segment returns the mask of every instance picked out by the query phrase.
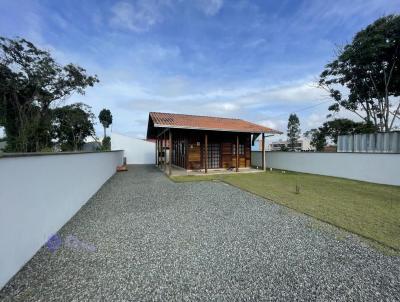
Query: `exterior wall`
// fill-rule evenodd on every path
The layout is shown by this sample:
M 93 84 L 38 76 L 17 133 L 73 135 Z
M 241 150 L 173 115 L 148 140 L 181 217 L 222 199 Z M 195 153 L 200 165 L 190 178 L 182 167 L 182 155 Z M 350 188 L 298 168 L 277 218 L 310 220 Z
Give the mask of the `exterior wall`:
M 191 170 L 195 170 L 204 168 L 203 160 L 201 152 L 201 147 L 204 143 L 204 137 L 200 137 L 202 136 L 198 134 L 187 135 L 187 143 L 188 141 L 187 150 L 187 169 Z
M 345 135 L 338 136 L 338 145 L 337 152 L 367 152 L 390 153 L 400 153 L 400 134 L 399 130 L 394 132 L 379 133 L 367 134 Z
M 63 226 L 116 171 L 116 166 L 122 164 L 123 151 L 116 151 L 112 152 L 56 154 L 48 155 L 35 155 L 11 157 L 0 157 L 0 240 L 1 244 L 0 253 L 0 288 L 27 262 L 48 239 L 51 235 L 55 233 Z
M 220 132 L 208 132 L 208 144 L 218 144 L 220 151 L 219 158 L 220 156 L 220 166 L 217 168 L 225 168 L 236 167 L 236 154 L 233 152 L 236 147 L 236 133 Z M 204 160 L 205 152 L 205 137 L 204 139 L 205 132 L 196 131 L 198 132 L 186 132 L 187 150 L 187 169 L 191 170 L 204 169 L 205 159 Z M 239 134 L 239 145 L 244 145 L 239 149 L 243 151 L 239 155 L 239 168 L 248 167 L 250 166 L 251 152 L 251 134 Z
M 155 164 L 155 143 L 122 135 L 115 133 L 111 133 L 111 146 L 112 150 L 124 150 L 126 159 L 128 164 Z
M 260 151 L 252 151 L 251 154 L 251 166 L 254 167 L 261 168 L 262 166 L 262 152 Z M 268 153 L 267 151 L 266 154 Z
M 266 152 L 266 167 L 271 168 L 280 169 L 308 173 L 346 178 L 376 183 L 394 185 L 400 185 L 400 179 L 399 175 L 400 167 L 400 154 L 356 153 L 307 153 L 285 152 Z M 257 166 L 261 166 L 261 152 L 256 151 L 252 153 L 252 165 Z

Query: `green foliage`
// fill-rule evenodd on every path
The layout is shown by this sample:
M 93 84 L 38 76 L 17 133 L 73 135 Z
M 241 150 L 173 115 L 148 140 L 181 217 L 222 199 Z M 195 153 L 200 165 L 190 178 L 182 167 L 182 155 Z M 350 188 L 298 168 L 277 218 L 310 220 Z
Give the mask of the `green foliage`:
M 332 111 L 337 112 L 343 109 L 349 110 L 359 116 L 368 124 L 372 124 L 381 131 L 389 131 L 393 129 L 395 122 L 399 120 L 400 110 L 400 103 L 397 98 L 400 94 L 400 15 L 390 15 L 379 19 L 356 34 L 352 42 L 338 51 L 338 57 L 326 66 L 325 70 L 321 73 L 319 84 L 329 92 L 335 103 L 328 108 Z M 344 94 L 343 87 L 347 90 Z
M 280 151 L 285 152 L 289 151 L 289 149 L 284 145 L 282 145 L 280 149 Z
M 107 136 L 103 138 L 102 143 L 102 148 L 100 148 L 104 151 L 110 151 L 111 149 L 111 138 L 108 136 Z
M 103 125 L 104 131 L 104 138 L 106 138 L 106 128 L 107 128 L 112 124 L 113 118 L 110 110 L 106 109 L 102 109 L 99 115 L 99 120 L 102 125 Z
M 95 134 L 93 123 L 95 118 L 94 114 L 91 112 L 91 108 L 87 105 L 80 103 L 75 104 L 69 105 L 55 109 L 53 112 L 53 132 L 56 138 L 58 138 L 58 143 L 62 151 L 74 151 L 81 150 L 83 146 L 85 137 L 94 136 Z
M 327 143 L 327 139 L 329 139 L 335 144 L 337 144 L 337 140 L 339 135 L 357 134 L 369 133 L 373 133 L 378 130 L 376 126 L 371 123 L 361 122 L 355 122 L 351 120 L 347 119 L 336 119 L 329 121 L 325 122 L 322 126 L 317 129 L 311 129 L 304 134 L 311 139 L 311 145 L 315 147 L 317 151 L 323 151 L 323 150 Z
M 355 122 L 351 120 L 347 119 L 336 119 L 331 121 L 325 122 L 322 127 L 322 131 L 333 141 L 333 143 L 337 144 L 337 140 L 339 135 L 355 134 L 372 133 L 376 132 L 377 128 L 371 123 L 359 122 Z
M 92 86 L 98 81 L 97 76 L 88 76 L 82 67 L 71 64 L 63 66 L 58 64 L 47 51 L 40 50 L 30 42 L 24 39 L 8 39 L 0 36 L 0 125 L 4 126 L 6 135 L 8 139 L 7 151 L 22 152 L 31 152 L 38 151 L 52 146 L 52 109 L 55 101 L 63 100 L 73 93 L 84 94 L 85 88 Z
M 326 138 L 326 134 L 322 129 L 322 127 L 317 129 L 312 129 L 306 132 L 305 131 L 305 136 L 309 138 L 310 138 L 310 142 L 311 146 L 315 147 L 316 151 L 318 151 L 320 152 L 324 150 L 324 148 L 327 144 Z
M 300 123 L 299 119 L 296 114 L 290 114 L 288 121 L 287 132 L 288 141 L 288 145 L 290 150 L 294 150 L 295 146 L 297 142 L 300 137 L 301 130 L 300 129 Z

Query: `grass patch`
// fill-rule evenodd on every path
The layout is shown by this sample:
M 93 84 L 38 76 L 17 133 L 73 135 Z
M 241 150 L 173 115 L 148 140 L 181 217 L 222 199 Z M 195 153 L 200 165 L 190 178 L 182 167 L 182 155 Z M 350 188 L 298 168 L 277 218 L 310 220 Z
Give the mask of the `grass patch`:
M 233 174 L 219 175 L 170 177 L 173 180 L 179 182 L 220 180 L 288 207 L 367 238 L 399 251 L 400 247 L 400 187 L 395 186 L 383 185 L 325 176 L 292 172 L 266 171 L 265 173 Z M 299 192 L 295 192 L 297 185 Z

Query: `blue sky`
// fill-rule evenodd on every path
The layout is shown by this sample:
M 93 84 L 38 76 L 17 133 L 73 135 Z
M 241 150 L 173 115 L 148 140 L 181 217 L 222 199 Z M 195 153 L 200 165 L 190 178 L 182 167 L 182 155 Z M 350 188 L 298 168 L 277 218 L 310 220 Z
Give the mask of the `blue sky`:
M 74 95 L 68 99 L 68 103 L 80 101 L 91 105 L 96 116 L 104 106 L 112 111 L 114 118 L 113 131 L 143 138 L 146 132 L 148 111 L 156 111 L 238 117 L 285 131 L 288 116 L 292 111 L 299 114 L 303 131 L 320 125 L 325 119 L 329 100 L 323 91 L 315 87 L 315 83 L 325 64 L 333 58 L 335 46 L 349 42 L 355 33 L 382 15 L 399 12 L 400 4 L 398 0 L 338 0 L 334 1 L 298 0 L 264 1 L 236 0 L 194 0 L 76 1 L 42 1 L 0 0 L 0 35 L 10 37 L 24 37 L 41 47 L 50 51 L 60 63 L 77 63 L 99 77 L 101 82 L 95 88 L 89 88 L 85 96 Z

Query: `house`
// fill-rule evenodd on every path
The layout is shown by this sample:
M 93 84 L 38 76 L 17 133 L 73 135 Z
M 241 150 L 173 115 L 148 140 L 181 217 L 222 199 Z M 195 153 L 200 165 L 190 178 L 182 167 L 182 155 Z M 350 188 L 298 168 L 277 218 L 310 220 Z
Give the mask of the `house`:
M 206 174 L 208 169 L 234 169 L 237 173 L 240 168 L 246 168 L 250 167 L 251 159 L 251 144 L 261 135 L 262 140 L 264 141 L 265 134 L 281 134 L 281 132 L 259 125 L 239 119 L 166 113 L 154 112 L 150 112 L 149 116 L 147 134 L 147 139 L 156 139 L 156 164 L 166 166 L 168 163 L 168 170 L 170 175 L 172 165 L 188 170 L 203 170 Z M 167 139 L 171 148 L 167 159 L 166 152 L 162 151 L 166 149 L 165 143 Z
M 283 149 L 290 149 L 290 146 L 289 148 L 290 143 L 286 140 L 278 140 L 280 141 L 266 142 L 265 150 L 268 151 L 280 151 Z M 294 147 L 295 151 L 315 151 L 315 147 L 311 146 L 310 141 L 308 138 L 303 137 L 298 140 Z M 261 151 L 262 145 L 263 144 L 259 143 L 259 151 Z

